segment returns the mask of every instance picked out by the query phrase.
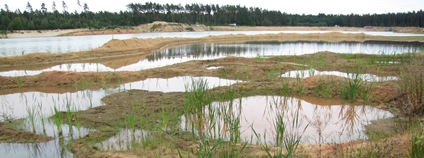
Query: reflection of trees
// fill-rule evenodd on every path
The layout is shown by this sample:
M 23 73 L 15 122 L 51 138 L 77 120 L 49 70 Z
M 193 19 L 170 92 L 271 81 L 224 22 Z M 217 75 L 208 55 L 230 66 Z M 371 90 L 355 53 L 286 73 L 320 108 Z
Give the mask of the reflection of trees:
M 200 44 L 186 45 L 178 47 L 166 49 L 162 51 L 153 53 L 153 54 L 146 57 L 149 61 L 157 61 L 163 59 L 168 59 L 180 57 L 185 57 L 189 56 L 197 58 L 208 57 L 216 57 L 228 55 L 241 55 L 246 53 L 250 51 L 255 51 L 258 49 L 254 48 L 249 48 L 244 45 L 228 45 L 214 44 L 210 44 L 204 43 L 206 44 Z
M 294 51 L 301 49 L 313 49 L 314 52 L 325 50 L 336 52 L 358 53 L 377 54 L 382 54 L 380 53 L 388 54 L 410 52 L 416 52 L 422 50 L 420 45 L 415 43 L 408 44 L 404 43 L 371 43 L 345 42 L 341 43 L 319 42 L 292 42 L 280 43 L 258 42 L 259 43 L 239 44 L 218 44 L 208 43 L 187 45 L 166 49 L 162 51 L 153 53 L 153 54 L 146 57 L 148 61 L 157 61 L 163 59 L 168 59 L 180 57 L 188 57 L 188 56 L 197 58 L 208 57 L 217 57 L 230 55 L 239 56 L 249 53 L 252 54 L 266 54 L 274 51 L 278 51 L 278 54 L 285 54 L 290 52 L 280 52 L 279 47 L 272 48 L 269 46 L 276 45 L 281 47 L 294 45 Z

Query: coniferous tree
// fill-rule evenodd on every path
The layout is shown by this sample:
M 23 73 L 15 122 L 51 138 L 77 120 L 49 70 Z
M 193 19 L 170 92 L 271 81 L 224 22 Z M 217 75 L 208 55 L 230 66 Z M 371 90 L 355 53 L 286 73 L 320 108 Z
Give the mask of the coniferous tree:
M 421 10 L 402 13 L 372 14 L 349 14 L 345 15 L 339 14 L 329 14 L 319 13 L 316 15 L 294 14 L 290 14 L 279 11 L 271 10 L 255 7 L 249 7 L 238 5 L 196 4 L 160 4 L 151 2 L 139 3 L 130 3 L 125 6 L 127 9 L 116 13 L 107 11 L 91 12 L 86 2 L 81 6 L 80 1 L 77 0 L 77 4 L 82 10 L 69 11 L 64 0 L 62 2 L 62 11 L 58 11 L 55 1 L 52 1 L 52 8 L 47 10 L 45 3 L 41 3 L 41 10 L 34 10 L 28 1 L 24 13 L 18 9 L 11 11 L 6 3 L 0 13 L 0 30 L 6 30 L 9 28 L 14 30 L 25 29 L 62 29 L 88 27 L 101 28 L 113 28 L 117 26 L 134 26 L 149 23 L 157 20 L 171 22 L 186 23 L 193 24 L 197 22 L 207 25 L 227 25 L 231 23 L 236 23 L 237 25 L 254 26 L 341 26 L 354 27 L 374 26 L 397 27 L 401 26 L 424 27 L 424 12 Z

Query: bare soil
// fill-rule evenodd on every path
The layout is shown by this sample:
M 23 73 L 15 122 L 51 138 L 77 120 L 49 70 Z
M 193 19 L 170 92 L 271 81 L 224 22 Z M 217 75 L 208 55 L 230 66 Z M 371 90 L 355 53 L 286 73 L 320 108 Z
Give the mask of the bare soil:
M 31 132 L 21 130 L 17 130 L 17 129 L 13 127 L 14 122 L 0 122 L 0 142 L 5 143 L 31 143 L 46 142 L 54 139 L 54 138 L 46 136 L 40 135 L 35 134 Z

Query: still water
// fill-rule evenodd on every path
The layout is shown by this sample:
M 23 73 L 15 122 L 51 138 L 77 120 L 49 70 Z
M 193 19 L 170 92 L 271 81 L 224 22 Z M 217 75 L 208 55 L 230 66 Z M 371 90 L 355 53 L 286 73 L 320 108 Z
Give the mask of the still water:
M 147 141 L 151 136 L 151 135 L 148 131 L 136 129 L 133 131 L 134 130 L 124 128 L 119 131 L 116 135 L 111 137 L 106 140 L 96 144 L 94 145 L 97 147 L 101 150 L 106 151 L 123 151 L 128 150 L 132 147 L 136 145 L 136 146 L 140 146 L 147 145 L 143 143 L 150 143 Z
M 244 34 L 248 35 L 265 34 L 290 33 L 297 33 L 301 34 L 310 33 L 326 33 L 330 31 L 211 31 L 207 32 L 178 32 L 156 33 L 125 34 L 103 35 L 81 36 L 48 37 L 22 38 L 0 39 L 0 56 L 12 56 L 21 55 L 23 51 L 25 54 L 38 52 L 61 53 L 75 52 L 89 50 L 102 46 L 103 44 L 112 39 L 127 39 L 135 37 L 138 38 L 146 38 L 169 37 L 199 38 L 201 37 L 234 34 Z M 370 35 L 383 36 L 424 36 L 424 34 L 411 34 L 387 32 L 356 32 L 342 31 L 342 33 L 362 33 Z
M 312 76 L 319 75 L 332 75 L 346 78 L 355 79 L 361 79 L 362 81 L 373 82 L 381 82 L 394 80 L 398 80 L 398 77 L 394 76 L 379 76 L 371 74 L 363 74 L 349 73 L 337 71 L 318 71 L 314 69 L 310 69 L 306 70 L 299 70 L 289 71 L 281 75 L 281 77 L 296 78 L 302 79 L 305 78 Z
M 79 130 L 77 127 L 61 124 L 63 136 L 58 136 L 58 131 L 55 123 L 47 118 L 54 115 L 54 108 L 65 112 L 68 108 L 72 111 L 86 110 L 86 109 L 103 105 L 101 98 L 111 94 L 131 89 L 166 92 L 185 92 L 185 86 L 190 87 L 193 80 L 207 80 L 209 89 L 220 86 L 228 86 L 241 81 L 221 79 L 214 77 L 198 77 L 184 76 L 166 79 L 156 78 L 150 78 L 145 80 L 123 84 L 116 88 L 112 88 L 95 90 L 86 90 L 74 92 L 58 93 L 28 92 L 0 95 L 0 121 L 4 121 L 8 119 L 18 119 L 23 118 L 25 121 L 20 128 L 32 132 L 57 138 L 51 141 L 44 143 L 25 144 L 9 143 L 0 143 L 0 155 L 7 157 L 72 157 L 72 155 L 67 149 L 67 145 L 69 141 L 77 139 L 86 135 L 94 130 L 82 127 Z M 117 148 L 113 148 L 104 143 L 97 146 L 102 149 L 109 148 L 116 150 L 122 150 L 123 147 Z M 113 136 L 108 141 L 114 143 L 118 140 Z M 29 116 L 34 116 L 34 121 L 30 121 Z M 139 138 L 133 140 L 139 140 Z
M 264 43 L 229 44 L 220 44 L 210 43 L 185 45 L 166 49 L 152 54 L 143 59 L 140 59 L 138 62 L 116 68 L 112 68 L 102 64 L 96 63 L 78 63 L 57 65 L 43 70 L 15 70 L 0 72 L 0 76 L 27 76 L 36 75 L 48 71 L 87 72 L 127 71 L 138 71 L 153 68 L 161 67 L 194 60 L 204 60 L 221 58 L 226 56 L 251 57 L 259 57 L 286 55 L 297 55 L 310 54 L 322 51 L 329 51 L 339 53 L 353 53 L 376 54 L 396 54 L 420 52 L 424 51 L 421 43 L 402 43 L 390 42 L 386 43 L 376 42 L 367 42 L 363 43 L 351 42 L 332 43 L 326 42 L 295 42 L 273 43 Z
M 216 77 L 199 77 L 183 76 L 181 77 L 175 77 L 167 79 L 157 78 L 149 78 L 145 80 L 123 84 L 116 88 L 106 88 L 95 90 L 86 90 L 74 92 L 58 93 L 28 92 L 0 95 L 0 101 L 1 105 L 0 110 L 0 114 L 6 114 L 7 117 L 15 119 L 28 117 L 29 111 L 34 111 L 45 116 L 51 116 L 54 114 L 53 107 L 55 107 L 59 110 L 64 111 L 67 109 L 67 105 L 71 104 L 73 111 L 84 110 L 102 105 L 101 98 L 111 94 L 127 90 L 142 90 L 168 92 L 185 92 L 185 86 L 190 86 L 192 84 L 192 80 L 208 80 L 208 88 L 212 88 L 220 86 L 228 86 L 242 81 L 221 79 Z M 2 122 L 4 118 L 0 118 Z
M 299 98 L 279 96 L 253 96 L 236 99 L 228 102 L 215 102 L 205 107 L 200 115 L 191 114 L 182 117 L 181 129 L 189 131 L 201 131 L 205 136 L 209 136 L 213 138 L 218 138 L 229 139 L 231 131 L 238 130 L 241 139 L 254 144 L 260 143 L 267 144 L 274 144 L 278 138 L 275 137 L 277 132 L 276 127 L 284 122 L 286 130 L 283 135 L 286 137 L 293 137 L 302 135 L 301 143 L 308 144 L 342 143 L 360 139 L 367 139 L 364 130 L 364 125 L 370 124 L 370 121 L 380 119 L 389 118 L 394 116 L 390 112 L 366 105 L 351 105 L 343 103 L 341 100 L 325 99 L 307 97 Z M 200 122 L 201 126 L 197 126 Z

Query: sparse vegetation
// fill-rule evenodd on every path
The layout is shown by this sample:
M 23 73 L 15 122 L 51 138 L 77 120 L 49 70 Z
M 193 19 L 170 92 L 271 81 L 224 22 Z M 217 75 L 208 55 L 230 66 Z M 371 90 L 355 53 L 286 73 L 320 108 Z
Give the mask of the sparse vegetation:
M 191 27 L 184 28 L 188 31 L 193 31 L 195 30 Z
M 153 24 L 151 28 L 150 27 L 150 31 L 154 31 L 159 28 L 163 26 L 162 25 L 161 23 L 157 24 Z
M 424 70 L 422 69 L 423 65 L 423 60 L 419 58 L 415 58 L 410 65 L 406 65 L 402 68 L 400 76 L 400 84 L 401 90 L 402 100 L 400 101 L 403 106 L 402 111 L 406 116 L 414 117 L 417 116 L 422 116 L 424 113 Z

